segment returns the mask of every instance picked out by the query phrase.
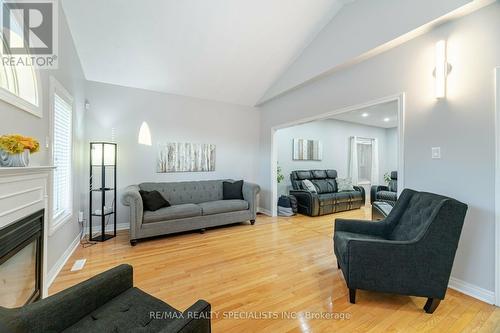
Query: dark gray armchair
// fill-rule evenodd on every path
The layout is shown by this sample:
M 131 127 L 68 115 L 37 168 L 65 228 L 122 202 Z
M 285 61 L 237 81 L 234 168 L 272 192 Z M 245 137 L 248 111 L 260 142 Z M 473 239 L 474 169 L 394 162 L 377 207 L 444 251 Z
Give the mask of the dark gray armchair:
M 356 289 L 368 290 L 429 298 L 423 310 L 432 314 L 445 296 L 455 255 L 467 209 L 467 205 L 450 198 L 434 194 L 405 189 L 390 214 L 382 222 L 373 222 L 339 219 L 335 220 L 334 249 L 338 265 L 342 271 L 349 290 L 350 302 L 355 303 Z
M 374 202 L 384 202 L 394 206 L 397 200 L 397 193 L 398 189 L 397 185 L 398 181 L 398 175 L 397 171 L 391 171 L 390 176 L 391 180 L 389 181 L 388 186 L 380 185 L 373 185 L 371 188 L 370 203 L 373 205 Z
M 0 307 L 0 332 L 28 332 L 32 333 L 53 332 L 116 332 L 159 332 L 163 333 L 182 332 L 198 332 L 207 333 L 211 332 L 210 319 L 210 304 L 201 299 L 184 312 L 180 312 L 162 301 L 153 297 L 139 289 L 133 287 L 133 274 L 132 267 L 128 265 L 121 265 L 47 298 L 17 309 L 8 309 Z

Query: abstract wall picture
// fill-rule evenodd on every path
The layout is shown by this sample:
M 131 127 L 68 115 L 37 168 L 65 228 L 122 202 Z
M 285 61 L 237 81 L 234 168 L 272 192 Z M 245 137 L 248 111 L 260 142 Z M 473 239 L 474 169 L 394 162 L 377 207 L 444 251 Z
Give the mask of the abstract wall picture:
M 168 143 L 164 144 L 160 144 L 158 148 L 157 169 L 157 173 L 190 172 L 206 172 L 215 171 L 215 152 L 216 146 L 212 144 L 175 143 Z
M 321 161 L 322 159 L 322 143 L 318 140 L 296 139 L 293 139 L 293 160 L 302 161 L 306 160 Z

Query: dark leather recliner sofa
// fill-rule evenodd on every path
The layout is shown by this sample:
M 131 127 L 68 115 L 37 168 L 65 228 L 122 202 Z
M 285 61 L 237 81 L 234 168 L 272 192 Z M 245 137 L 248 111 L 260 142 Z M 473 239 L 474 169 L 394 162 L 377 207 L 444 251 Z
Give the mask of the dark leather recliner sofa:
M 293 189 L 290 194 L 296 196 L 298 203 L 298 212 L 305 215 L 312 216 L 320 216 L 348 210 L 358 209 L 365 205 L 365 192 L 362 187 L 354 186 L 355 191 L 338 192 L 337 181 L 337 170 L 298 170 L 291 173 L 291 181 Z M 317 193 L 311 192 L 304 188 L 302 181 L 308 179 L 316 186 Z

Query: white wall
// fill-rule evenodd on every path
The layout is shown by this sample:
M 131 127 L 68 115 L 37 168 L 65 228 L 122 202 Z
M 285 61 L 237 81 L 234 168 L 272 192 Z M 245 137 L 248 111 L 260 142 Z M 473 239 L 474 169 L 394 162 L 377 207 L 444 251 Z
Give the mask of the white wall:
M 378 184 L 384 184 L 384 174 L 391 170 L 392 165 L 386 166 L 386 159 L 388 155 L 397 157 L 397 136 L 396 139 L 396 146 L 392 146 L 393 152 L 388 152 L 387 135 L 388 129 L 363 125 L 337 120 L 329 119 L 325 119 L 278 130 L 275 135 L 277 150 L 278 162 L 281 167 L 286 180 L 278 185 L 278 195 L 285 194 L 291 188 L 290 173 L 295 170 L 328 169 L 336 169 L 340 178 L 348 177 L 349 142 L 350 136 L 358 136 L 366 138 L 373 138 L 377 139 L 379 147 L 379 180 Z M 294 138 L 320 140 L 323 147 L 323 159 L 320 161 L 294 161 L 292 158 L 292 142 Z M 391 129 L 391 132 L 397 132 L 397 130 Z
M 88 99 L 92 108 L 86 113 L 87 133 L 87 141 L 111 140 L 111 128 L 116 128 L 116 141 L 118 145 L 118 181 L 119 194 L 123 188 L 129 185 L 152 181 L 163 182 L 229 178 L 242 179 L 253 182 L 257 181 L 257 159 L 259 143 L 259 111 L 253 108 L 137 89 L 92 82 L 87 82 Z M 216 172 L 182 173 L 156 173 L 157 143 L 178 142 L 207 143 L 216 144 Z M 147 122 L 151 130 L 153 146 L 144 146 L 137 143 L 139 129 L 143 121 Z M 119 204 L 118 223 L 129 223 L 128 211 Z
M 74 147 L 75 151 L 73 188 L 74 192 L 74 215 L 71 221 L 64 225 L 48 238 L 48 258 L 47 269 L 49 273 L 63 253 L 77 236 L 79 231 L 77 220 L 77 213 L 80 209 L 81 199 L 81 187 L 84 180 L 82 172 L 85 158 L 83 154 L 84 148 L 84 135 L 85 125 L 83 121 L 84 89 L 84 76 L 62 8 L 59 8 L 59 70 L 40 70 L 42 104 L 43 108 L 43 118 L 38 118 L 20 109 L 0 101 L 0 134 L 18 133 L 34 137 L 39 140 L 41 147 L 40 152 L 32 155 L 31 165 L 47 165 L 52 164 L 49 160 L 49 150 L 45 148 L 46 138 L 49 134 L 49 77 L 53 76 L 73 95 L 75 103 L 74 124 Z
M 468 204 L 469 208 L 453 269 L 452 276 L 492 294 L 494 287 L 494 141 L 494 89 L 493 68 L 500 65 L 500 3 L 495 3 L 468 16 L 441 26 L 422 36 L 380 55 L 299 88 L 262 106 L 260 163 L 261 205 L 270 209 L 271 199 L 270 159 L 271 155 L 271 128 L 279 125 L 406 91 L 406 111 L 404 144 L 405 156 L 404 167 L 406 187 L 449 195 Z M 454 68 L 448 79 L 448 98 L 439 102 L 434 96 L 434 45 L 440 39 L 448 39 L 448 59 Z M 441 146 L 442 160 L 431 160 L 431 149 L 435 146 Z

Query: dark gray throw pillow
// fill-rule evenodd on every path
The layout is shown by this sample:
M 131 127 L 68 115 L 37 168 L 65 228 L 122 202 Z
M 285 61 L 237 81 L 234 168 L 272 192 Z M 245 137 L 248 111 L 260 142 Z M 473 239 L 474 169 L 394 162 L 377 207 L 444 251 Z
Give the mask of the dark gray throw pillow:
M 241 181 L 230 182 L 224 181 L 223 184 L 223 200 L 243 200 L 243 195 L 242 190 L 243 184 L 243 180 L 239 180 Z
M 157 191 L 156 190 L 152 191 L 146 191 L 140 190 L 139 192 L 143 201 L 143 204 L 144 210 L 151 211 L 155 211 L 161 208 L 167 207 L 171 206 L 169 202 Z

